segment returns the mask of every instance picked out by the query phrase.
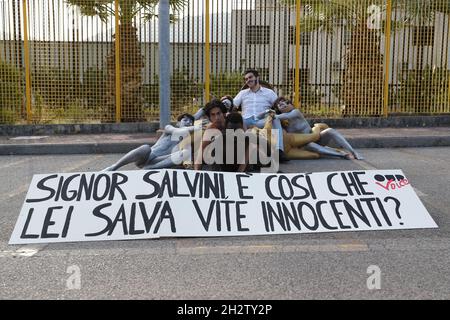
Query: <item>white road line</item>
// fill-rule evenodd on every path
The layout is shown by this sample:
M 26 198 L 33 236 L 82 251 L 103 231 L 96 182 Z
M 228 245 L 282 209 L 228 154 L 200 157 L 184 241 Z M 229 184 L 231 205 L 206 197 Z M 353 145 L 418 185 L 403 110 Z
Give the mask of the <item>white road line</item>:
M 44 249 L 48 244 L 36 245 L 38 244 L 35 244 L 31 245 L 26 245 L 16 250 L 16 256 L 27 257 L 31 257 L 38 253 L 40 251 Z
M 14 251 L 12 250 L 8 250 L 0 251 L 0 257 L 31 257 L 35 255 L 40 251 L 44 249 L 48 244 L 35 244 L 31 245 L 25 245 Z

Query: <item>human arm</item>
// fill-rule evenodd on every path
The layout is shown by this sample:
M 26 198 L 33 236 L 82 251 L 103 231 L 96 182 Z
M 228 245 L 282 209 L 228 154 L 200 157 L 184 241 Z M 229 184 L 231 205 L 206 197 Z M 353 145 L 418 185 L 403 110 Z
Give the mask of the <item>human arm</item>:
M 237 169 L 237 172 L 246 172 L 249 164 L 249 151 L 248 146 L 245 151 L 245 163 L 241 164 L 240 163 Z
M 291 120 L 295 118 L 297 118 L 304 119 L 304 118 L 300 111 L 296 109 L 295 109 L 291 111 L 286 113 L 282 113 L 275 116 L 276 119 L 283 120 Z
M 242 107 L 243 95 L 243 91 L 240 91 L 233 100 L 233 103 L 235 108 Z
M 204 110 L 205 109 L 201 108 L 194 114 L 194 119 L 197 120 L 198 120 L 204 116 L 205 114 Z
M 269 109 L 270 110 L 266 110 L 256 115 L 255 118 L 258 120 L 265 118 L 267 115 L 268 114 L 269 114 L 271 110 Z
M 198 150 L 194 150 L 194 170 L 201 170 L 204 158 L 203 160 L 203 153 L 208 146 L 214 141 L 214 136 L 215 130 L 217 130 L 216 126 L 214 124 L 210 124 L 205 130 L 201 136 L 201 141 L 197 141 L 200 143 L 194 143 L 194 148 L 197 148 L 196 145 L 199 145 Z
M 175 127 L 171 125 L 166 125 L 166 127 L 164 129 L 164 133 L 171 134 L 181 135 L 188 134 L 196 130 L 200 130 L 202 128 L 201 125 L 192 126 L 180 128 Z

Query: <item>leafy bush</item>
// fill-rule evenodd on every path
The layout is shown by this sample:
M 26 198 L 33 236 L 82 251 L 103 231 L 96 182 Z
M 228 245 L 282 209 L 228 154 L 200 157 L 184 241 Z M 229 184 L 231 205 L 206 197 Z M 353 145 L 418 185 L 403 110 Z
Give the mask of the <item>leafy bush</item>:
M 12 65 L 8 64 L 4 61 L 0 61 L 0 124 L 13 124 L 20 120 L 23 101 L 23 94 L 21 86 L 22 75 L 19 69 Z
M 43 100 L 43 104 L 52 107 L 65 107 L 76 94 L 75 90 L 80 88 L 79 82 L 73 79 L 73 74 L 68 70 L 58 68 L 49 66 L 41 66 L 32 71 L 32 83 L 33 91 L 39 94 Z
M 77 80 L 72 71 L 50 66 L 42 66 L 34 70 L 32 77 L 33 99 L 33 121 L 37 123 L 69 123 L 78 121 L 91 122 L 100 118 L 107 102 L 106 85 L 106 75 L 103 69 L 92 67 L 85 70 L 82 76 L 82 81 Z
M 175 119 L 178 114 L 186 112 L 193 113 L 191 112 L 197 108 L 193 106 L 193 99 L 197 98 L 203 94 L 203 83 L 198 82 L 197 79 L 191 77 L 186 67 L 180 70 L 175 70 L 171 77 L 170 83 L 171 89 L 171 103 L 172 119 Z M 154 84 L 144 85 L 143 88 L 143 94 L 146 117 L 154 120 L 159 118 L 160 109 L 159 108 L 159 79 L 158 75 L 154 75 Z
M 316 87 L 315 85 L 304 84 L 300 84 L 300 103 L 303 105 L 316 105 L 321 103 L 321 99 L 326 95 L 320 91 L 320 87 Z M 292 85 L 290 86 L 278 86 L 279 89 L 286 93 L 282 95 L 293 99 L 294 95 L 294 86 Z
M 94 107 L 103 106 L 107 103 L 106 94 L 106 75 L 105 70 L 94 67 L 89 67 L 83 74 L 83 80 L 81 86 L 80 98 L 85 102 L 88 107 Z
M 210 88 L 211 94 L 217 98 L 220 98 L 227 95 L 234 96 L 239 92 L 243 85 L 242 75 L 238 72 L 233 72 L 229 73 L 220 73 L 211 75 L 211 83 Z
M 400 79 L 397 90 L 393 96 L 394 98 L 393 102 L 394 106 L 393 111 L 397 109 L 404 112 L 415 113 L 433 113 L 447 105 L 448 104 L 449 86 L 449 82 L 450 72 L 442 68 L 431 68 L 428 66 L 423 70 L 409 70 L 400 75 Z

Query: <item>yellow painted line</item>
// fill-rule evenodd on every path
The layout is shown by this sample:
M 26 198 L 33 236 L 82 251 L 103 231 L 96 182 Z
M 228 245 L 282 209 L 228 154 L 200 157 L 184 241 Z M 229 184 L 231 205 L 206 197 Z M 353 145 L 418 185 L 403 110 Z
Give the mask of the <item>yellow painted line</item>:
M 66 172 L 72 172 L 77 170 L 83 167 L 92 162 L 94 162 L 104 157 L 104 155 L 97 155 L 93 157 L 80 162 L 77 164 L 71 167 L 65 169 Z
M 29 185 L 27 184 L 25 184 L 18 187 L 18 188 L 11 192 L 7 194 L 0 196 L 0 201 L 3 201 L 11 199 L 24 193 L 28 190 Z
M 24 193 L 28 190 L 29 186 L 29 184 L 23 184 L 16 189 L 9 193 L 2 196 L 0 196 L 0 201 L 5 201 L 20 195 Z M 103 157 L 105 156 L 103 155 L 98 155 L 80 162 L 73 166 L 69 167 L 64 170 L 66 172 L 72 172 L 77 170 L 87 165 L 92 162 L 94 162 L 98 160 Z
M 28 158 L 21 160 L 9 163 L 4 165 L 0 165 L 0 169 L 4 169 L 7 168 L 21 164 L 28 162 L 29 162 L 34 159 L 28 157 Z
M 306 252 L 304 253 L 313 252 L 350 252 L 369 251 L 369 247 L 364 243 L 345 243 L 343 244 L 308 245 L 257 245 L 243 246 L 239 245 L 223 246 L 200 246 L 186 247 L 178 246 L 176 250 L 177 254 L 186 255 L 206 255 L 229 254 L 267 253 L 277 253 Z

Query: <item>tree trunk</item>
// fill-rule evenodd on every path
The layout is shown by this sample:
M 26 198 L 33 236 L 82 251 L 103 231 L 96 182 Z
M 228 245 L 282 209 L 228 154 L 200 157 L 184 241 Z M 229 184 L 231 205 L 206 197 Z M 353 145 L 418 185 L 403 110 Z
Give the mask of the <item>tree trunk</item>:
M 130 23 L 125 23 L 120 26 L 120 37 L 121 91 L 121 122 L 141 122 L 146 120 L 143 113 L 142 78 L 142 70 L 144 66 L 143 56 L 141 52 L 140 44 L 137 35 L 137 29 Z M 108 110 L 107 121 L 114 121 L 116 105 L 115 100 L 116 95 L 115 50 L 115 46 L 113 45 L 110 53 L 107 57 L 107 82 Z
M 381 115 L 383 108 L 383 56 L 380 52 L 380 47 L 378 31 L 368 28 L 363 18 L 357 25 L 352 28 L 351 41 L 347 49 L 345 57 L 346 67 L 344 74 L 343 95 L 342 95 L 345 106 L 342 116 L 357 116 L 366 115 L 368 116 Z

